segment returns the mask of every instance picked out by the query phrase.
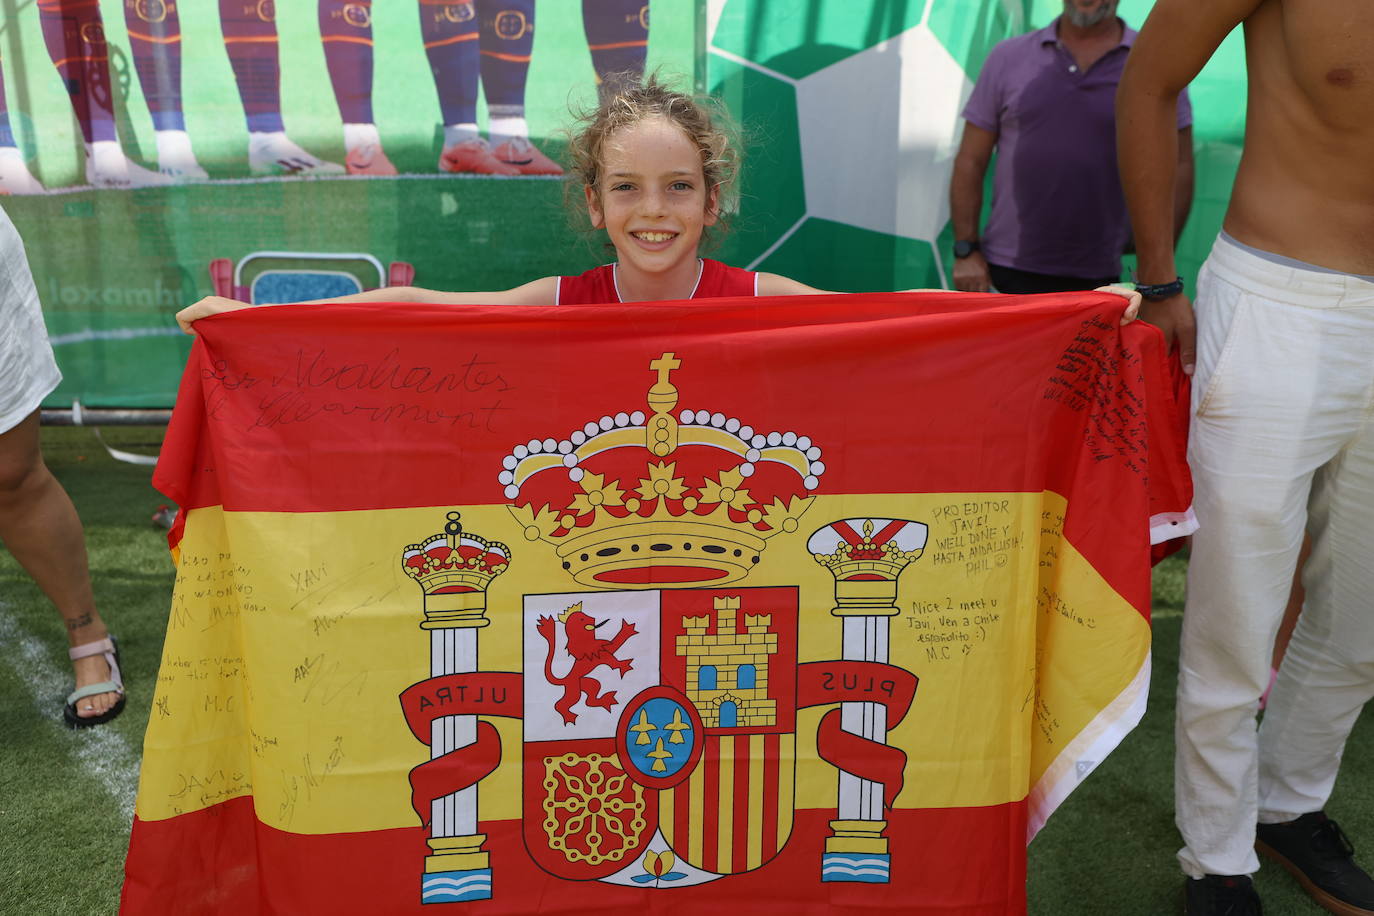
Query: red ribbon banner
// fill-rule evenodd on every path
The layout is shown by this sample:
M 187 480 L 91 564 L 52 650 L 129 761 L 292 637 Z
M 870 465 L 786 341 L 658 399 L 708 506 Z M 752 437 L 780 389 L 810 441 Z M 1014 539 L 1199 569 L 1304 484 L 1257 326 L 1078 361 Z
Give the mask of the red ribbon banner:
M 846 702 L 870 702 L 882 704 L 887 712 L 887 729 L 893 728 L 902 721 L 911 705 L 919 680 L 908 671 L 881 663 L 857 661 L 827 661 L 801 664 L 798 671 L 798 708 Z M 851 733 L 842 727 L 840 709 L 827 712 L 818 726 L 817 750 L 822 759 L 847 772 L 884 785 L 884 806 L 891 808 L 903 786 L 906 755 L 901 749 Z

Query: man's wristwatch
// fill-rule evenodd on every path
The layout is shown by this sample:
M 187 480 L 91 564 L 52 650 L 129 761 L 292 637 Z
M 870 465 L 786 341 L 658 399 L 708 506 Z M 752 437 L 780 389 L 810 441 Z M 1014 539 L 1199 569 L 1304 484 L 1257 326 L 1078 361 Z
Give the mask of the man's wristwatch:
M 963 259 L 980 250 L 979 243 L 977 240 L 956 240 L 953 247 L 953 251 L 955 259 Z
M 1183 278 L 1179 277 L 1170 283 L 1158 284 L 1136 284 L 1136 290 L 1143 298 L 1151 300 L 1161 300 L 1173 297 L 1184 291 Z

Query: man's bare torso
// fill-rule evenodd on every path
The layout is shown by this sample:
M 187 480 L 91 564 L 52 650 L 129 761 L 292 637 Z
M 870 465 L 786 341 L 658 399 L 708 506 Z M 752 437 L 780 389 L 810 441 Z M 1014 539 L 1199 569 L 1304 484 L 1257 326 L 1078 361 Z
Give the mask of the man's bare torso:
M 1227 233 L 1257 248 L 1349 273 L 1374 275 L 1374 4 L 1365 0 L 1264 0 L 1244 22 L 1249 88 L 1245 147 L 1225 223 Z

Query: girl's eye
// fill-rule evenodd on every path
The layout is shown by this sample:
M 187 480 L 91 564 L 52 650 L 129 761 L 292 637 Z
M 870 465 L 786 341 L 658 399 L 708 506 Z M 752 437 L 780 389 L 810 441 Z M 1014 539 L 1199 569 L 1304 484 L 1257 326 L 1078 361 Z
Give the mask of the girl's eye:
M 685 181 L 679 181 L 674 183 L 670 186 L 672 190 L 681 191 L 690 191 L 692 187 L 690 183 Z
M 614 191 L 627 190 L 632 190 L 632 185 L 628 183 L 621 183 L 614 186 L 610 189 Z

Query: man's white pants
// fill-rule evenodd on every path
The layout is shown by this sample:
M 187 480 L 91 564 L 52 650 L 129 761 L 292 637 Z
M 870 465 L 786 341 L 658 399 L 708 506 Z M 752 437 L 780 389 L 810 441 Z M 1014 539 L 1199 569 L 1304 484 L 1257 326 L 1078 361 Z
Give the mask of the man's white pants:
M 1193 538 L 1181 645 L 1176 728 L 1176 818 L 1186 846 L 1178 854 L 1186 874 L 1251 874 L 1259 868 L 1253 846 L 1256 821 L 1282 822 L 1324 807 L 1335 780 L 1346 738 L 1364 704 L 1374 693 L 1374 283 L 1359 278 L 1283 266 L 1219 238 L 1198 279 L 1198 351 L 1189 452 L 1199 529 Z M 1257 732 L 1257 699 L 1267 686 L 1274 643 L 1306 528 L 1314 542 L 1305 571 L 1306 602 Z

